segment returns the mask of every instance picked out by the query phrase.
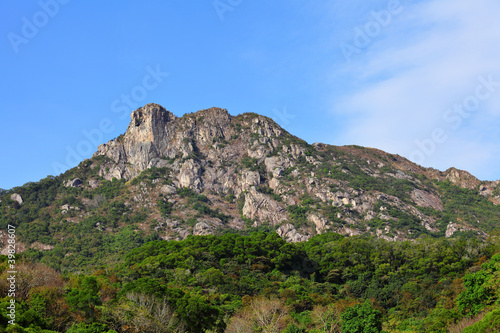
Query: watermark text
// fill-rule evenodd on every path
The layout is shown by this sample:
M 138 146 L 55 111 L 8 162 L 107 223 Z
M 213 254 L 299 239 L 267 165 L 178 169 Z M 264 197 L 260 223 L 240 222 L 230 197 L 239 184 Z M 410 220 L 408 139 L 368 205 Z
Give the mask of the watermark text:
M 8 241 L 7 239 L 8 247 L 7 251 L 8 259 L 8 267 L 6 277 L 8 283 L 8 287 L 7 296 L 9 300 L 6 310 L 7 310 L 8 324 L 11 325 L 15 325 L 16 317 L 16 273 L 17 275 L 16 266 L 16 232 L 15 227 L 9 224 L 7 232 L 8 232 Z
M 225 16 L 227 12 L 231 12 L 244 1 L 242 0 L 214 0 L 212 4 L 220 20 L 220 21 L 224 21 Z
M 461 125 L 464 119 L 468 118 L 478 110 L 482 103 L 491 98 L 500 86 L 500 82 L 494 81 L 493 74 L 487 77 L 481 76 L 478 79 L 479 82 L 471 95 L 467 96 L 460 102 L 455 104 L 444 112 L 442 116 L 443 120 L 447 125 L 448 130 L 457 130 Z M 438 146 L 446 142 L 449 138 L 445 129 L 437 126 L 428 137 L 421 140 L 415 140 L 415 144 L 418 148 L 413 150 L 409 156 L 410 160 L 421 165 L 424 163 L 426 158 L 434 154 Z
M 69 3 L 69 0 L 40 0 L 38 3 L 40 10 L 34 13 L 31 18 L 25 17 L 25 16 L 21 18 L 22 26 L 19 33 L 11 32 L 7 33 L 7 37 L 11 45 L 14 52 L 18 54 L 20 46 L 27 44 L 38 35 L 39 31 L 49 23 L 50 19 L 55 17 L 59 12 L 60 6 Z
M 74 147 L 68 145 L 65 147 L 67 154 L 64 162 L 62 163 L 55 161 L 51 164 L 55 174 L 59 174 L 82 161 L 87 156 L 95 151 L 95 147 L 103 143 L 105 135 L 112 132 L 116 127 L 112 119 L 108 118 L 103 118 L 97 127 L 89 130 L 84 128 L 81 132 L 84 138 Z M 119 115 L 119 119 L 124 119 L 131 114 L 133 110 L 139 107 L 139 103 L 145 99 L 149 92 L 157 88 L 170 74 L 161 70 L 160 65 L 156 65 L 156 68 L 147 65 L 145 69 L 147 73 L 143 78 L 140 84 L 133 87 L 129 92 L 121 94 L 120 98 L 113 100 L 110 106 L 112 112 Z
M 393 21 L 393 17 L 402 13 L 404 8 L 401 4 L 399 0 L 388 0 L 387 8 L 379 11 L 371 11 L 370 15 L 371 19 L 367 23 L 362 26 L 358 26 L 354 28 L 354 37 L 352 42 L 342 42 L 339 46 L 347 62 L 351 62 L 354 55 L 358 55 L 362 53 L 362 50 L 366 48 L 382 33 L 383 29 L 390 25 Z

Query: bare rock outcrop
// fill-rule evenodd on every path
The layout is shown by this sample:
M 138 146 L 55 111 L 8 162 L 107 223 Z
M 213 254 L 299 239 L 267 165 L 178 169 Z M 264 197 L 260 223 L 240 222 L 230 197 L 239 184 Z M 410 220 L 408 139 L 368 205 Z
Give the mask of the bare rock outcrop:
M 480 183 L 478 179 L 466 171 L 461 170 L 454 168 L 450 168 L 444 172 L 445 178 L 454 184 L 464 188 L 470 189 L 474 189 L 478 187 Z
M 267 172 L 273 174 L 273 178 L 278 178 L 282 176 L 284 170 L 290 166 L 290 159 L 279 156 L 272 156 L 274 157 L 269 157 L 265 159 L 265 164 Z
M 243 208 L 243 215 L 251 219 L 256 219 L 262 221 L 268 221 L 272 225 L 276 225 L 287 219 L 288 215 L 285 208 L 282 204 L 278 203 L 262 193 L 256 191 L 256 190 L 253 186 L 249 192 L 245 194 L 245 202 Z
M 431 232 L 439 232 L 435 225 L 435 217 L 421 206 L 443 211 L 442 194 L 439 189 L 424 182 L 424 178 L 450 182 L 464 188 L 479 190 L 479 194 L 500 205 L 499 183 L 482 182 L 467 172 L 451 168 L 444 172 L 421 167 L 400 156 L 390 154 L 374 149 L 352 146 L 337 147 L 319 143 L 311 145 L 289 134 L 269 118 L 251 113 L 232 117 L 225 109 L 211 108 L 178 117 L 156 104 L 148 104 L 133 112 L 126 132 L 116 139 L 100 146 L 95 156 L 105 156 L 94 164 L 100 166 L 99 175 L 108 180 L 115 178 L 130 180 L 149 168 L 158 168 L 162 175 L 147 186 L 141 182 L 141 193 L 134 192 L 131 198 L 137 205 L 154 205 L 157 195 L 175 196 L 179 189 L 186 187 L 210 197 L 210 208 L 232 218 L 224 219 L 224 227 L 244 228 L 247 217 L 256 225 L 267 223 L 279 227 L 279 233 L 294 241 L 302 239 L 291 223 L 281 224 L 291 219 L 286 205 L 298 205 L 306 210 L 307 230 L 313 234 L 330 230 L 349 235 L 368 233 L 384 238 L 401 239 L 421 229 L 418 224 Z M 188 234 L 204 234 L 214 232 L 216 223 L 198 220 L 196 226 L 178 226 L 168 229 L 172 237 L 184 237 Z M 402 182 L 412 187 L 410 191 L 411 201 L 392 189 Z M 393 227 L 411 214 L 412 229 L 398 230 Z M 379 234 L 385 226 L 390 229 Z M 185 217 L 193 217 L 188 212 Z
M 209 224 L 208 224 L 205 222 L 199 222 L 194 226 L 193 231 L 193 235 L 208 235 L 212 233 L 212 229 Z
M 286 241 L 291 242 L 300 242 L 308 240 L 311 236 L 299 234 L 292 224 L 287 223 L 279 227 L 276 231 L 278 235 L 286 240 Z
M 179 173 L 178 178 L 180 188 L 181 187 L 186 187 L 198 190 L 200 190 L 203 188 L 203 184 L 201 178 L 202 173 L 202 169 L 200 165 L 193 160 L 189 158 L 182 166 Z
M 23 204 L 23 200 L 21 196 L 22 195 L 16 194 L 18 193 L 13 193 L 12 195 L 11 193 L 10 199 L 16 202 L 20 205 Z
M 319 234 L 321 234 L 323 230 L 325 230 L 327 227 L 328 220 L 322 216 L 321 216 L 317 214 L 309 214 L 308 219 L 308 221 L 312 222 L 316 227 L 316 232 Z
M 439 197 L 432 193 L 418 189 L 414 189 L 411 193 L 411 197 L 414 202 L 419 206 L 424 207 L 430 207 L 436 210 L 441 211 L 443 210 L 443 207 L 441 199 Z
M 105 156 L 115 163 L 111 165 L 101 165 L 100 175 L 109 180 L 113 178 L 122 179 L 129 179 L 133 178 L 145 170 L 152 167 L 163 167 L 170 164 L 166 160 L 182 158 L 185 162 L 173 166 L 180 172 L 179 181 L 181 185 L 200 189 L 204 186 L 201 178 L 203 165 L 203 154 L 213 153 L 212 148 L 213 140 L 217 138 L 226 138 L 230 129 L 231 117 L 227 110 L 216 108 L 204 110 L 179 118 L 159 105 L 155 104 L 148 104 L 131 113 L 131 121 L 125 134 L 100 146 L 94 156 Z M 219 157 L 215 154 L 215 158 Z
M 67 187 L 82 187 L 83 185 L 83 184 L 82 180 L 78 178 L 73 178 L 75 179 L 69 180 L 64 184 Z
M 460 231 L 464 231 L 473 230 L 470 228 L 465 226 L 459 225 L 455 223 L 450 222 L 447 226 L 445 233 L 445 237 L 448 238 L 450 238 L 456 232 Z

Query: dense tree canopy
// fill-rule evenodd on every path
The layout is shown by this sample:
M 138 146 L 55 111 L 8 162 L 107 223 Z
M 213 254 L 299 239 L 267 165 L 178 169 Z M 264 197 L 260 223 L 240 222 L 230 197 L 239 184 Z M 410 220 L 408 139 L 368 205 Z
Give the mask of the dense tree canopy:
M 421 238 L 414 241 L 390 242 L 372 237 L 346 237 L 332 233 L 316 236 L 303 243 L 287 243 L 274 233 L 257 232 L 247 236 L 228 234 L 220 236 L 191 236 L 181 241 L 151 241 L 126 252 L 121 263 L 112 267 L 102 267 L 82 275 L 67 274 L 63 276 L 41 264 L 24 266 L 25 299 L 19 301 L 17 323 L 26 329 L 22 332 L 150 332 L 259 331 L 314 332 L 373 332 L 388 331 L 443 332 L 454 327 L 474 325 L 480 332 L 485 326 L 497 325 L 498 315 L 496 307 L 500 282 L 500 255 L 494 255 L 500 248 L 495 238 L 485 243 L 466 238 L 450 239 Z M 8 322 L 6 311 L 8 297 L 3 297 L 0 312 L 0 324 L 5 328 Z M 42 268 L 47 279 L 37 282 L 35 276 Z M 4 282 L 7 257 L 1 256 Z M 34 259 L 26 253 L 24 261 Z M 6 283 L 0 286 L 5 291 Z

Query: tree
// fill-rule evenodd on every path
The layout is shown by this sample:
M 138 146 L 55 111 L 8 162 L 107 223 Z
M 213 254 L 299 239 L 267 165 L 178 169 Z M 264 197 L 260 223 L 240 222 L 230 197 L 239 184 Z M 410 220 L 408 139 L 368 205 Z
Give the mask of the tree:
M 286 317 L 289 315 L 287 309 L 280 300 L 275 298 L 270 299 L 259 297 L 252 300 L 250 304 L 239 312 L 237 315 L 232 318 L 230 323 L 226 332 L 239 333 L 254 332 L 256 328 L 265 333 L 281 332 L 286 326 Z
M 66 298 L 67 302 L 73 312 L 82 311 L 87 318 L 93 319 L 95 315 L 95 307 L 101 304 L 101 302 L 98 294 L 99 290 L 97 279 L 93 276 L 87 276 L 82 279 L 80 288 L 73 288 L 68 294 Z
M 340 312 L 338 308 L 332 305 L 327 306 L 318 306 L 314 308 L 312 312 L 312 316 L 317 324 L 321 331 L 327 333 L 333 333 L 340 332 Z
M 147 295 L 135 292 L 131 292 L 126 294 L 126 299 L 123 299 L 117 304 L 103 308 L 103 316 L 110 327 L 119 330 L 123 327 L 127 326 L 136 332 L 149 333 L 161 333 L 186 332 L 184 323 L 180 319 L 166 298 L 161 299 L 151 295 Z
M 187 292 L 183 297 L 177 300 L 177 307 L 176 311 L 181 317 L 188 327 L 190 332 L 204 332 L 208 330 L 222 331 L 225 327 L 222 319 L 223 313 L 219 308 L 208 303 L 206 299 L 201 295 L 191 292 Z
M 493 294 L 492 290 L 486 287 L 485 288 L 485 283 L 491 275 L 484 271 L 480 271 L 475 273 L 466 275 L 463 279 L 466 290 L 463 291 L 457 298 L 458 309 L 464 314 L 469 313 L 474 316 L 478 314 L 488 303 Z
M 373 308 L 367 299 L 363 305 L 359 304 L 349 307 L 341 314 L 342 326 L 342 331 L 345 333 L 377 333 L 381 332 L 382 328 L 382 315 L 380 311 Z

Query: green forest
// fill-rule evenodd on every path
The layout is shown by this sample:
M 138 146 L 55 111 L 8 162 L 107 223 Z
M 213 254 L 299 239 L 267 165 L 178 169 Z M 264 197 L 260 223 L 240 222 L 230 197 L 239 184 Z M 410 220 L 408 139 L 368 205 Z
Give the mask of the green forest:
M 91 271 L 57 270 L 33 258 L 33 252 L 28 251 L 17 258 L 16 325 L 8 325 L 7 256 L 0 256 L 0 289 L 5 297 L 0 300 L 0 332 L 75 333 L 156 332 L 442 332 L 491 332 L 500 330 L 499 286 L 500 282 L 500 241 L 495 235 L 484 241 L 462 237 L 447 239 L 423 237 L 410 241 L 392 242 L 370 236 L 345 237 L 335 233 L 317 235 L 303 243 L 287 243 L 275 233 L 255 232 L 245 236 L 232 233 L 216 236 L 190 236 L 181 241 L 150 241 L 121 255 L 123 259 L 113 265 L 94 267 Z

